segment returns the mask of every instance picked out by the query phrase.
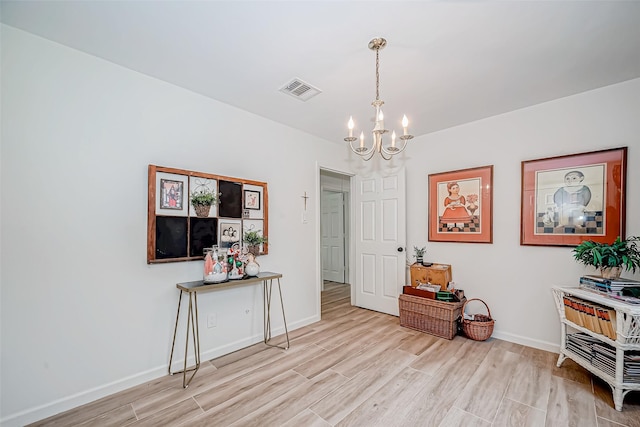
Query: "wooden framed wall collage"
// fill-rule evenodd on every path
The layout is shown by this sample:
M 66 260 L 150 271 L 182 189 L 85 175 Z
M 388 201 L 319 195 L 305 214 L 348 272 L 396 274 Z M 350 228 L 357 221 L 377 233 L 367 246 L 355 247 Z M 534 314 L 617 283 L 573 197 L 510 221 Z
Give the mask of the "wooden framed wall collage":
M 200 260 L 203 259 L 204 249 L 216 245 L 224 250 L 239 242 L 241 246 L 244 232 L 253 230 L 264 236 L 268 236 L 268 190 L 267 183 L 175 168 L 148 165 L 148 213 L 147 264 Z M 216 194 L 217 202 L 212 205 L 208 212 L 197 211 L 191 203 L 192 195 L 203 192 Z M 268 254 L 268 243 L 262 245 L 262 254 Z

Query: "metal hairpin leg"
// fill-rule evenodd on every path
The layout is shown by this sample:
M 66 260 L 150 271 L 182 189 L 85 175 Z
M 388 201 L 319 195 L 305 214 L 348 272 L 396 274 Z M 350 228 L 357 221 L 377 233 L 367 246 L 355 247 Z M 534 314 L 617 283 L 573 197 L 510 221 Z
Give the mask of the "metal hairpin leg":
M 265 306 L 264 313 L 265 318 L 264 323 L 264 343 L 271 346 L 281 348 L 287 350 L 290 346 L 290 344 L 285 314 L 280 283 L 280 279 L 278 277 L 278 287 L 282 312 L 286 338 L 286 348 L 278 345 L 270 344 L 271 336 L 270 311 L 273 279 L 269 279 L 269 283 L 267 286 L 267 280 L 263 281 L 264 289 L 264 302 Z
M 174 352 L 175 343 L 180 312 L 181 300 L 183 291 L 181 289 L 179 299 L 175 326 L 168 371 L 170 375 L 183 373 L 183 388 L 187 388 L 200 366 L 200 348 L 198 322 L 197 296 L 197 292 L 189 292 L 189 301 L 187 318 L 187 322 L 185 342 L 184 363 L 183 370 L 172 372 L 171 369 Z M 193 334 L 193 341 L 195 364 L 193 367 L 187 368 L 189 336 L 190 332 Z M 193 371 L 188 381 L 186 375 L 188 371 Z

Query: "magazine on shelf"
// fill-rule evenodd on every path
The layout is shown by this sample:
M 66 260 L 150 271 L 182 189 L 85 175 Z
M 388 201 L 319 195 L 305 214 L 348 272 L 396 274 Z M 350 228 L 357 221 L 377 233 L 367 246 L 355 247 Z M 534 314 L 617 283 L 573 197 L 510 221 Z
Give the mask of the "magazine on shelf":
M 626 287 L 640 287 L 640 281 L 629 279 L 623 278 L 611 279 L 607 279 L 599 276 L 589 275 L 585 275 L 580 278 L 580 283 L 591 283 L 596 285 L 596 286 L 612 290 L 613 291 L 619 291 Z

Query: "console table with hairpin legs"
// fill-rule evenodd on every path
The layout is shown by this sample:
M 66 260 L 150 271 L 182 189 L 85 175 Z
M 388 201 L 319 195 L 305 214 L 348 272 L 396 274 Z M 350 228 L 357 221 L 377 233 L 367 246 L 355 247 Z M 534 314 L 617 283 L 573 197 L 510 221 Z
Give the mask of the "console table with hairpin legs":
M 168 370 L 169 375 L 183 373 L 183 388 L 187 388 L 200 366 L 200 344 L 198 320 L 197 293 L 201 292 L 225 289 L 246 285 L 262 283 L 263 287 L 264 319 L 263 328 L 265 344 L 287 350 L 290 345 L 284 309 L 280 280 L 283 274 L 270 272 L 261 272 L 257 276 L 239 280 L 232 280 L 221 283 L 205 283 L 203 280 L 179 283 L 176 286 L 180 292 Z M 286 339 L 286 347 L 270 344 L 271 336 L 271 320 L 270 315 L 273 280 L 277 281 Z M 180 310 L 183 293 L 189 294 L 186 327 L 184 363 L 183 369 L 179 371 L 171 371 L 178 326 L 180 315 Z M 193 366 L 187 368 L 188 353 L 190 334 L 192 338 L 195 362 Z M 187 381 L 187 372 L 192 373 Z

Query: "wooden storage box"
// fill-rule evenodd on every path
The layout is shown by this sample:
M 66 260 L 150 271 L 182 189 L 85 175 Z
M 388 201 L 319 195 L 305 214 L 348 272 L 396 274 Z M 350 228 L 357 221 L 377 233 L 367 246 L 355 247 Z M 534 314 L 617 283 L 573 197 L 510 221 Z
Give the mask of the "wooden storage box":
M 418 289 L 411 286 L 404 286 L 403 289 L 403 293 L 406 294 L 425 298 L 434 299 L 436 298 L 436 292 L 432 292 L 428 290 Z
M 415 288 L 420 283 L 428 283 L 440 285 L 442 291 L 446 290 L 449 282 L 452 281 L 452 274 L 451 265 L 443 264 L 434 264 L 428 267 L 416 263 L 410 266 L 411 286 Z
M 453 339 L 457 331 L 457 322 L 461 315 L 463 306 L 466 299 L 460 302 L 447 302 L 439 301 L 412 295 L 400 294 L 399 299 L 400 325 L 406 327 L 417 330 L 448 339 Z

